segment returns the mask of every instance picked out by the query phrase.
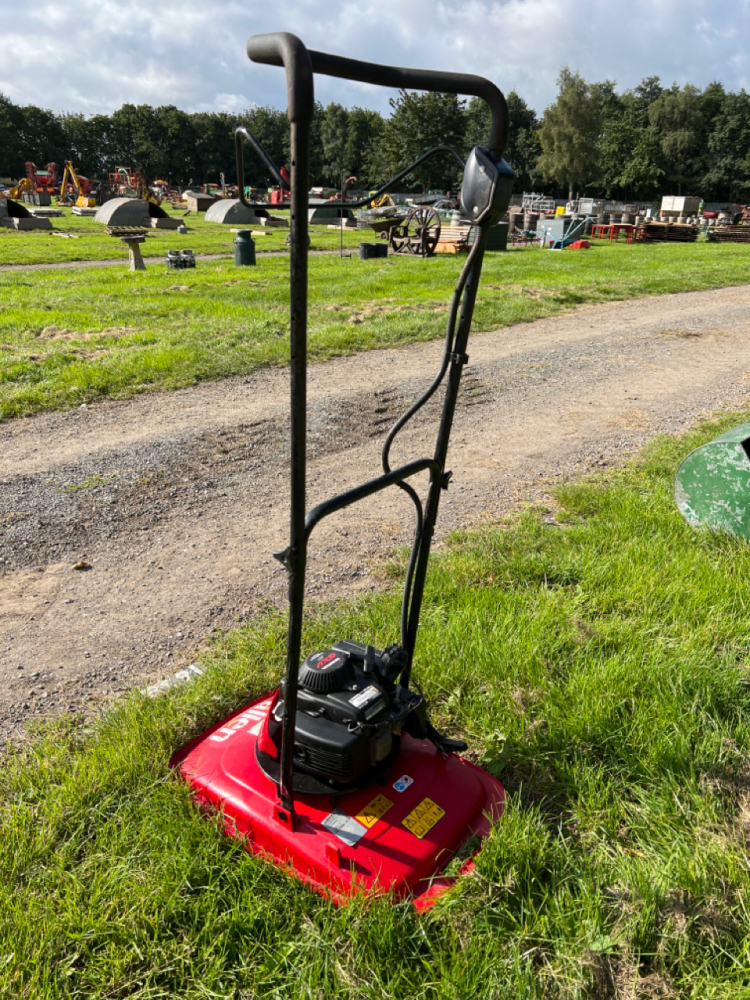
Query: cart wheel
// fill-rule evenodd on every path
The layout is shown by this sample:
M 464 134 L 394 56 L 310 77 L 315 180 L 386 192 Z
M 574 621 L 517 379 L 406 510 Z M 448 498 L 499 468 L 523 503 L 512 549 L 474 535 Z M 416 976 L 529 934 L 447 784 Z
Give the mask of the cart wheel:
M 390 245 L 394 253 L 404 253 L 409 252 L 409 241 L 406 232 L 406 226 L 401 227 L 397 225 L 390 228 L 389 241 Z
M 441 229 L 440 217 L 435 209 L 428 207 L 419 207 L 412 210 L 407 217 L 405 229 L 409 245 L 409 252 L 422 256 L 432 256 L 439 241 Z

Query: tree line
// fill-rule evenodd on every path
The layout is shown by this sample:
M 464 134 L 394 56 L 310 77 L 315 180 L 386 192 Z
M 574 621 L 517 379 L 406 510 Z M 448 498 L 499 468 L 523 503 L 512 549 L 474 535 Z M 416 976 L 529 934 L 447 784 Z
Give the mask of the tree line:
M 663 87 L 658 77 L 648 77 L 635 87 L 618 94 L 614 81 L 592 83 L 565 67 L 559 75 L 557 98 L 540 118 L 514 90 L 507 94 L 511 131 L 506 156 L 517 174 L 516 191 L 537 189 L 558 197 L 582 194 L 612 198 L 650 200 L 661 194 L 693 194 L 717 201 L 750 201 L 750 96 L 742 90 L 734 94 L 715 81 L 702 90 L 692 85 Z M 21 177 L 26 159 L 41 165 L 71 159 L 82 175 L 102 179 L 118 165 L 142 167 L 150 177 L 182 185 L 216 182 L 223 171 L 228 182 L 236 182 L 233 131 L 237 124 L 251 129 L 278 165 L 288 163 L 288 124 L 285 112 L 269 106 L 250 108 L 239 114 L 216 112 L 187 113 L 174 106 L 124 105 L 110 115 L 57 114 L 31 105 L 19 106 L 0 93 L 0 176 Z M 339 186 L 343 175 L 357 177 L 357 188 L 376 188 L 431 146 L 451 145 L 464 154 L 475 144 L 486 143 L 490 114 L 482 101 L 441 93 L 420 94 L 402 91 L 392 101 L 389 117 L 362 107 L 345 108 L 340 103 L 316 104 L 311 139 L 311 174 L 313 184 Z M 406 190 L 451 189 L 460 184 L 460 168 L 453 158 L 440 155 L 416 170 L 399 189 Z M 267 187 L 273 183 L 260 159 L 248 148 L 245 155 L 246 185 Z

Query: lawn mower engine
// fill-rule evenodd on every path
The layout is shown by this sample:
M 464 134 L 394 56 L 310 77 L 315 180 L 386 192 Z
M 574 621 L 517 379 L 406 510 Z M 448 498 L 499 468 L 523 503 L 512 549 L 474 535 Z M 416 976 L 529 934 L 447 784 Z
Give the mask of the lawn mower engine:
M 442 753 L 466 750 L 466 743 L 442 737 L 427 720 L 427 706 L 422 694 L 403 687 L 398 680 L 408 661 L 406 651 L 395 644 L 382 651 L 344 639 L 329 649 L 311 654 L 302 664 L 299 671 L 294 749 L 294 768 L 298 776 L 308 776 L 308 781 L 295 777 L 295 785 L 306 791 L 345 791 L 370 782 L 388 770 L 398 755 L 401 735 L 405 733 L 419 740 L 429 739 Z M 278 691 L 256 745 L 258 763 L 268 776 L 278 781 L 285 702 L 285 680 Z

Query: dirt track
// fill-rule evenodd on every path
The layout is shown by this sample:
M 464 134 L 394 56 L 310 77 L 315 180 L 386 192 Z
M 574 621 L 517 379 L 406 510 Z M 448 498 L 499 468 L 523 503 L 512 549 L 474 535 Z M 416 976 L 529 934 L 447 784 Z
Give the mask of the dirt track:
M 283 602 L 286 577 L 271 553 L 286 546 L 288 372 L 273 370 L 168 394 L 150 395 L 0 425 L 0 738 L 18 733 L 28 717 L 103 699 L 138 682 L 175 671 L 212 631 L 231 627 L 267 601 Z M 750 384 L 750 286 L 577 309 L 563 316 L 473 337 L 448 461 L 455 478 L 442 503 L 439 536 L 453 528 L 497 517 L 520 502 L 539 500 L 553 481 L 620 461 L 653 433 L 679 431 L 704 411 L 746 403 Z M 377 473 L 382 436 L 393 421 L 430 381 L 440 360 L 440 343 L 377 351 L 311 367 L 309 382 L 309 505 Z M 316 531 L 311 548 L 308 593 L 324 599 L 374 586 L 369 569 L 411 533 L 411 509 L 396 490 L 333 517 Z M 439 412 L 432 404 L 400 437 L 393 463 L 429 453 Z M 71 568 L 83 560 L 91 569 Z

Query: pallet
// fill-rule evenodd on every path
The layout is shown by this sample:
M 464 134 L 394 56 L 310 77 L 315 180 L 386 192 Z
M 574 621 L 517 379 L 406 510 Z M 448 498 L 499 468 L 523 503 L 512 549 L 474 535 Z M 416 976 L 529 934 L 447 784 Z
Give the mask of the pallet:
M 675 223 L 669 224 L 653 222 L 645 224 L 645 240 L 649 242 L 696 242 L 699 230 L 697 226 Z
M 722 225 L 708 228 L 707 238 L 709 242 L 719 242 L 750 243 L 750 225 L 734 225 L 730 226 Z
M 460 243 L 449 241 L 441 241 L 436 246 L 435 253 L 441 253 L 457 255 L 461 254 L 468 253 L 470 248 L 467 243 Z
M 440 238 L 435 251 L 437 253 L 459 254 L 468 253 L 470 248 L 468 243 L 470 232 L 472 227 L 468 225 L 464 226 L 441 226 Z

